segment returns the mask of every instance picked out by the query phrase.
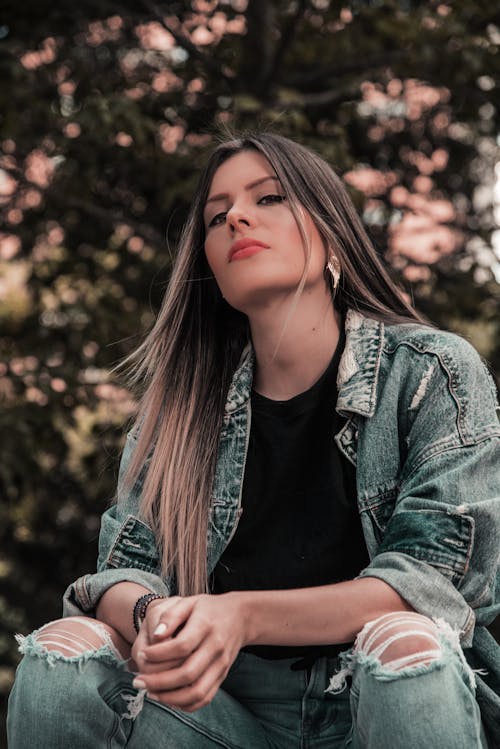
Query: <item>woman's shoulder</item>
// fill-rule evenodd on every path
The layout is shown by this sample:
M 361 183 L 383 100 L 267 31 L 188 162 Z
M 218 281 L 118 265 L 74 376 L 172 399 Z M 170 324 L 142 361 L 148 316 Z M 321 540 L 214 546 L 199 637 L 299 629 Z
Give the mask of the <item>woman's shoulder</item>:
M 419 324 L 397 324 L 385 326 L 384 337 L 384 352 L 395 363 L 395 357 L 400 359 L 398 370 L 405 373 L 405 379 L 426 377 L 426 381 L 437 376 L 439 371 L 446 384 L 446 389 L 457 402 L 481 401 L 482 406 L 493 412 L 498 408 L 498 397 L 497 388 L 486 362 L 471 343 L 463 337 L 455 333 Z
M 387 387 L 400 391 L 404 390 L 411 392 L 425 382 L 429 393 L 438 383 L 454 398 L 468 399 L 477 391 L 481 391 L 484 399 L 490 407 L 497 402 L 496 386 L 485 363 L 472 344 L 460 335 L 417 322 L 384 322 L 364 315 L 357 311 L 349 310 L 346 320 L 346 348 L 339 370 L 343 375 L 340 385 L 349 384 L 348 402 L 352 399 L 352 391 L 355 386 L 362 387 L 365 392 L 377 381 L 379 389 Z
M 440 358 L 444 363 L 451 362 L 458 366 L 474 366 L 484 367 L 484 361 L 474 346 L 462 336 L 456 333 L 418 323 L 386 324 L 384 332 L 384 350 L 389 353 L 395 352 L 399 348 L 404 347 L 412 350 L 419 354 L 429 354 Z

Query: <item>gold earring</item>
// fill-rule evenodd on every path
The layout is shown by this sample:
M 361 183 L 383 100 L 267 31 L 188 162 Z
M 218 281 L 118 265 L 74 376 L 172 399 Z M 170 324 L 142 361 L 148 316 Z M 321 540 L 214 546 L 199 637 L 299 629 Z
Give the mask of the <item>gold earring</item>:
M 334 292 L 337 288 L 340 280 L 341 271 L 340 268 L 340 264 L 338 258 L 332 253 L 330 252 L 326 268 L 332 276 L 333 284 L 333 288 Z

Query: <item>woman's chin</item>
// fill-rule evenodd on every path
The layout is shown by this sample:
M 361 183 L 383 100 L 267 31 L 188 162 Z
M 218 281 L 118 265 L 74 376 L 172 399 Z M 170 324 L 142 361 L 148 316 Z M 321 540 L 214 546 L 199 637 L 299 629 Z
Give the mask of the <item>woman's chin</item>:
M 226 300 L 232 307 L 250 317 L 256 314 L 262 314 L 263 311 L 272 309 L 280 306 L 288 300 L 296 293 L 298 281 L 292 285 L 274 284 L 258 285 L 244 290 L 239 289 L 237 294 L 234 293 L 234 288 L 224 295 Z

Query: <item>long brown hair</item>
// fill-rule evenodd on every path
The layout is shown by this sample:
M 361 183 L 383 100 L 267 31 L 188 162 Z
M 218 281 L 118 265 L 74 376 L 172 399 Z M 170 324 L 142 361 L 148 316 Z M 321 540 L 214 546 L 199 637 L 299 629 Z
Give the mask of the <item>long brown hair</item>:
M 248 319 L 223 299 L 210 270 L 204 252 L 205 233 L 203 211 L 213 177 L 219 166 L 230 157 L 244 150 L 256 150 L 267 159 L 277 175 L 304 238 L 305 232 L 300 217 L 299 204 L 310 214 L 327 247 L 333 247 L 341 266 L 341 281 L 335 297 L 335 304 L 342 312 L 351 307 L 368 316 L 390 323 L 423 322 L 384 269 L 341 180 L 324 160 L 311 150 L 282 136 L 261 131 L 223 142 L 215 148 L 201 177 L 179 244 L 176 260 L 157 321 L 143 343 L 124 363 L 130 367 L 132 385 L 141 386 L 142 394 L 136 419 L 134 452 L 125 477 L 126 485 L 132 486 L 139 476 L 144 477 L 139 512 L 154 530 L 162 556 L 163 574 L 175 577 L 178 594 L 188 595 L 207 591 L 207 533 L 212 486 L 216 465 L 218 443 L 227 392 L 244 345 L 249 339 Z

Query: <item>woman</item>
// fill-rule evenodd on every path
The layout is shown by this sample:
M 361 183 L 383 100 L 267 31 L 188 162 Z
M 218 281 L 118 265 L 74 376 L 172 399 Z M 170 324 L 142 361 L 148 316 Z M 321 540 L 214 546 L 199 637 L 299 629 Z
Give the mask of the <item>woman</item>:
M 464 340 L 424 324 L 384 272 L 340 181 L 317 154 L 282 137 L 262 132 L 216 147 L 200 182 L 157 324 L 135 355 L 134 382 L 145 383 L 135 426 L 129 434 L 122 459 L 117 501 L 103 516 L 97 573 L 78 579 L 65 593 L 65 617 L 21 640 L 22 660 L 10 701 L 9 730 L 11 749 L 41 744 L 52 747 L 298 747 L 439 747 L 443 749 L 486 747 L 500 727 L 499 702 L 492 689 L 499 654 L 485 627 L 498 611 L 494 591 L 499 532 L 498 491 L 499 428 L 494 385 L 476 353 Z

